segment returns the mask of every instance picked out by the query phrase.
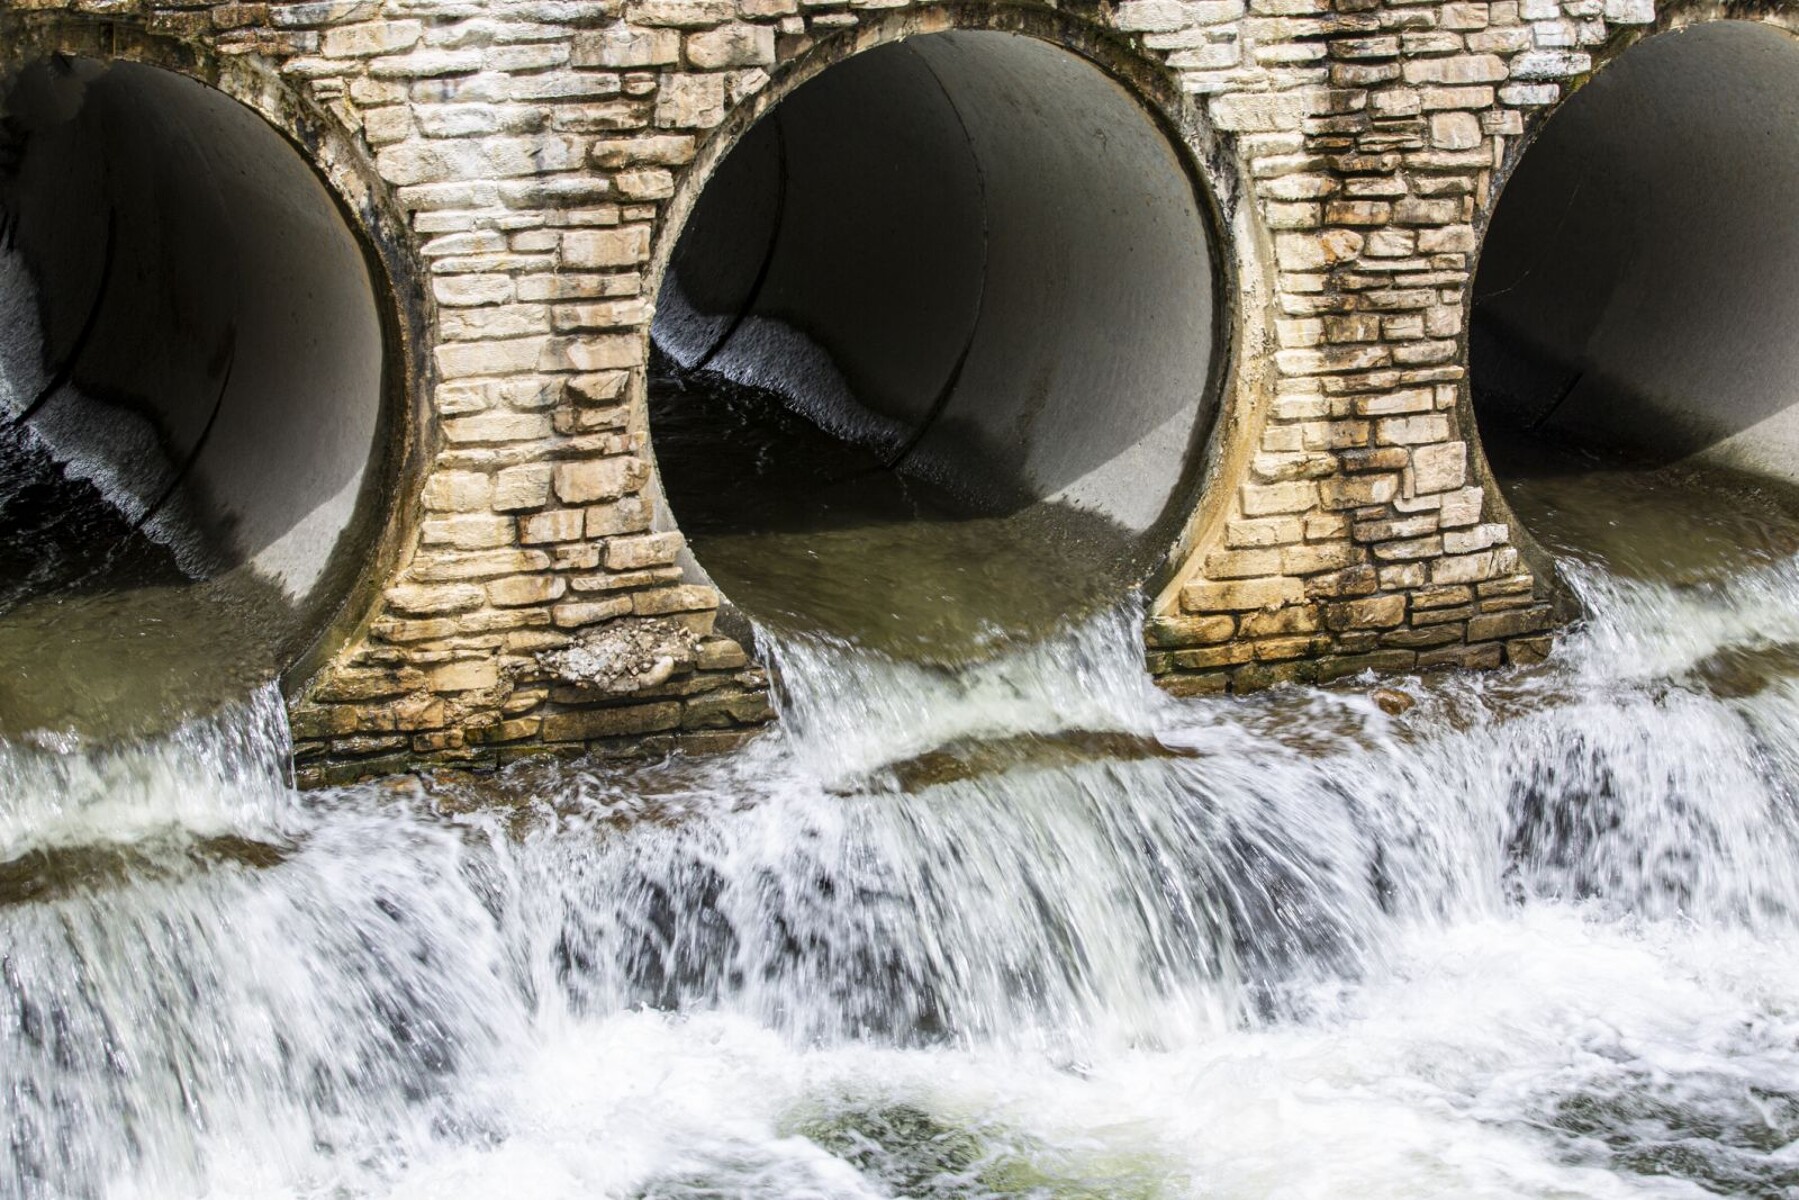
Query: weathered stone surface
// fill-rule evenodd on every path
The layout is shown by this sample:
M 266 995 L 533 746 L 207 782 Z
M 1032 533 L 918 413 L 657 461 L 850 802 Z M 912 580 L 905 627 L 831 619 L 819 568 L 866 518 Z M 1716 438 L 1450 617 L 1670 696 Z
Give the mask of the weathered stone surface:
M 664 620 L 634 619 L 616 622 L 602 630 L 589 633 L 570 647 L 538 655 L 538 661 L 555 679 L 603 694 L 626 695 L 660 686 L 676 674 L 692 671 L 697 665 L 699 641 L 692 631 L 680 623 Z
M 455 741 L 481 703 L 507 747 L 623 738 L 747 717 L 754 703 L 598 708 L 635 717 L 505 709 L 527 686 L 500 672 L 492 688 L 449 686 L 478 672 L 428 655 L 546 653 L 640 620 L 663 619 L 697 637 L 719 600 L 675 566 L 678 535 L 654 532 L 641 379 L 656 282 L 646 276 L 697 158 L 734 113 L 834 36 L 861 47 L 888 37 L 891 1 L 645 0 L 596 4 L 327 0 L 272 5 L 146 0 L 81 6 L 127 33 L 140 22 L 225 59 L 241 57 L 341 130 L 348 153 L 370 162 L 419 250 L 416 288 L 434 307 L 421 349 L 435 373 L 429 468 L 404 493 L 411 543 L 352 641 L 316 682 L 295 732 L 314 759 L 469 753 Z M 1089 14 L 1132 40 L 1119 46 L 1193 103 L 1182 122 L 1230 135 L 1199 150 L 1239 220 L 1225 246 L 1254 292 L 1235 314 L 1240 380 L 1219 414 L 1227 477 L 1205 481 L 1217 517 L 1194 528 L 1145 629 L 1155 667 L 1185 694 L 1374 670 L 1526 660 L 1547 650 L 1543 583 L 1525 572 L 1500 507 L 1471 476 L 1463 330 L 1478 233 L 1514 148 L 1628 31 L 1658 20 L 1655 0 L 1499 3 L 1482 0 L 1126 0 Z M 405 689 L 352 698 L 358 688 L 393 687 L 377 651 L 410 672 Z M 12 0 L 18 13 L 67 7 L 62 0 Z M 719 638 L 717 669 L 743 650 Z
M 604 30 L 576 34 L 571 51 L 571 63 L 578 67 L 626 68 L 671 65 L 679 61 L 682 35 L 675 29 L 634 27 L 622 22 Z
M 725 77 L 719 74 L 665 75 L 661 81 L 655 113 L 655 125 L 667 128 L 709 128 L 718 124 L 724 119 L 726 102 Z
M 648 466 L 641 460 L 630 456 L 557 464 L 553 471 L 554 494 L 565 504 L 582 504 L 617 499 L 640 488 L 648 477 Z
M 625 707 L 579 710 L 546 714 L 541 720 L 541 737 L 546 742 L 584 741 L 674 729 L 680 726 L 682 704 L 671 701 Z
M 686 41 L 687 59 L 695 67 L 702 70 L 736 67 L 773 65 L 776 60 L 775 30 L 767 25 L 734 23 L 719 28 L 690 35 Z

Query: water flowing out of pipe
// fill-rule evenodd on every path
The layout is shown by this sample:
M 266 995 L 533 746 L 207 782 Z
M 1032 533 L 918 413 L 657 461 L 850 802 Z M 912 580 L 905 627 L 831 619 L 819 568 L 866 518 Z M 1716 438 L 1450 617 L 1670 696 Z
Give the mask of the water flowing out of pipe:
M 1141 671 L 1137 612 L 1119 611 L 963 670 L 895 663 L 832 641 L 785 638 L 772 647 L 786 684 L 780 728 L 735 756 L 631 766 L 522 766 L 490 781 L 401 782 L 305 795 L 287 789 L 282 711 L 273 695 L 162 740 L 102 750 L 48 737 L 0 745 L 0 1195 L 27 1196 L 1091 1197 L 1785 1195 L 1799 1186 L 1799 670 L 1799 565 L 1770 556 L 1705 581 L 1656 582 L 1577 565 L 1570 576 L 1591 614 L 1545 668 L 1408 682 L 1416 706 L 1392 717 L 1358 687 L 1188 702 L 1163 697 Z

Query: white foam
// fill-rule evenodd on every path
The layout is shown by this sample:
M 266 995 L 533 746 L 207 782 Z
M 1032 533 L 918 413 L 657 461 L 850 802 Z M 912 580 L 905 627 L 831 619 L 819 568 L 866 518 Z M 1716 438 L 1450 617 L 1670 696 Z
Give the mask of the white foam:
M 524 836 L 511 810 L 441 813 L 415 788 L 292 796 L 269 755 L 232 753 L 224 726 L 103 760 L 72 750 L 7 748 L 0 857 L 92 844 L 136 847 L 164 866 L 0 907 L 0 1083 L 10 1144 L 29 1147 L 0 1188 L 22 1192 L 38 1169 L 67 1193 L 124 1196 L 875 1197 L 895 1190 L 834 1152 L 898 1112 L 962 1173 L 921 1194 L 976 1197 L 997 1180 L 1040 1179 L 1076 1195 L 1245 1197 L 1616 1197 L 1705 1195 L 1692 1178 L 1627 1170 L 1617 1155 L 1670 1138 L 1719 1171 L 1750 1170 L 1771 1189 L 1796 1154 L 1732 1143 L 1731 1121 L 1779 1129 L 1799 1075 L 1799 864 L 1794 815 L 1799 699 L 1781 688 L 1729 702 L 1672 679 L 1708 649 L 1763 635 L 1795 596 L 1777 571 L 1744 586 L 1761 618 L 1723 617 L 1661 668 L 1606 654 L 1685 612 L 1682 594 L 1645 587 L 1593 591 L 1599 615 L 1550 671 L 1409 684 L 1421 704 L 1395 720 L 1358 695 L 1295 691 L 1246 700 L 1173 703 L 1143 679 L 1128 614 L 954 676 L 808 646 L 785 646 L 786 731 L 731 759 L 539 773 Z M 886 766 L 934 747 L 1099 729 L 1142 735 L 1138 751 L 1001 759 L 911 791 Z M 157 848 L 225 833 L 279 844 L 278 865 L 195 864 Z M 1580 1131 L 1581 1114 L 1629 1107 L 1618 1149 Z M 864 1165 L 935 1150 L 867 1144 Z

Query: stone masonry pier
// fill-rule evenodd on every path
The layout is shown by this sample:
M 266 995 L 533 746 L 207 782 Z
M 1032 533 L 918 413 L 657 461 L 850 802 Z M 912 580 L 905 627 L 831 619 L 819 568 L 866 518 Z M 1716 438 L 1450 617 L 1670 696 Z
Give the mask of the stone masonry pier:
M 1682 135 L 1704 144 L 1708 81 L 1731 77 L 1739 48 L 1762 80 L 1791 67 L 1777 103 L 1799 95 L 1798 9 L 1775 3 L 1657 5 L 1650 0 L 1147 0 L 922 5 L 900 0 L 232 0 L 0 0 L 0 55 L 13 73 L 48 59 L 139 63 L 198 81 L 257 114 L 312 166 L 362 245 L 386 341 L 381 432 L 351 568 L 289 682 L 299 779 L 315 785 L 422 764 L 486 766 L 541 752 L 629 755 L 726 748 L 772 716 L 767 672 L 737 639 L 661 497 L 645 400 L 651 323 L 676 244 L 714 171 L 770 110 L 805 83 L 874 48 L 960 29 L 1032 39 L 1096 67 L 1165 139 L 1191 180 L 1216 300 L 1205 348 L 1142 386 L 1185 380 L 1190 415 L 1168 463 L 1194 480 L 1179 514 L 1151 580 L 1146 661 L 1170 691 L 1191 694 L 1389 672 L 1526 664 L 1545 657 L 1557 608 L 1546 560 L 1512 517 L 1479 444 L 1468 353 L 1477 261 L 1505 185 L 1564 102 L 1570 113 L 1640 55 L 1649 74 L 1617 79 L 1685 114 Z M 1578 359 L 1587 327 L 1629 270 L 1586 264 L 1565 320 L 1530 323 L 1553 299 L 1493 308 L 1504 346 Z M 1651 54 L 1724 20 L 1755 24 L 1753 47 L 1727 38 L 1659 84 Z M 1540 213 L 1507 220 L 1506 269 L 1527 275 L 1555 223 Z M 1792 403 L 1791 373 L 1767 367 L 1733 404 L 1758 421 Z M 1750 416 L 1710 434 L 1680 420 L 1682 454 L 1743 432 Z M 1616 382 L 1614 404 L 1645 392 L 1623 370 L 1581 369 Z M 1610 341 L 1613 366 L 1644 350 L 1622 332 Z M 1666 208 L 1651 226 L 1664 237 L 1692 215 Z M 1553 205 L 1562 166 L 1531 186 Z M 1743 138 L 1737 177 L 1761 152 Z

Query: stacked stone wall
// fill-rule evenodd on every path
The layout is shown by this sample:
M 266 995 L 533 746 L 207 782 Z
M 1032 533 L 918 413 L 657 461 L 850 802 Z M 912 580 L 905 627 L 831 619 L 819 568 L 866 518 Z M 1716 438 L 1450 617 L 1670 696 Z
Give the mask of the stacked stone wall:
M 1101 40 L 1174 95 L 1217 196 L 1242 299 L 1206 489 L 1147 628 L 1150 666 L 1181 693 L 1542 658 L 1552 617 L 1548 594 L 1474 444 L 1464 345 L 1470 281 L 1484 215 L 1526 132 L 1608 53 L 1661 21 L 1649 0 L 1129 0 L 1053 13 L 1044 4 L 924 9 L 902 27 L 906 0 L 348 0 L 222 4 L 180 0 L 0 0 L 8 30 L 79 52 L 100 45 L 200 74 L 267 112 L 294 104 L 341 132 L 403 220 L 410 277 L 394 279 L 425 341 L 406 383 L 420 402 L 409 432 L 419 458 L 390 503 L 396 551 L 293 707 L 300 778 L 316 784 L 423 762 L 482 765 L 542 752 L 632 754 L 725 747 L 770 716 L 767 673 L 713 626 L 720 598 L 677 566 L 682 537 L 656 508 L 643 390 L 653 271 L 695 161 L 746 106 L 766 105 L 787 75 L 898 33 L 973 23 L 1005 28 L 1032 12 Z

